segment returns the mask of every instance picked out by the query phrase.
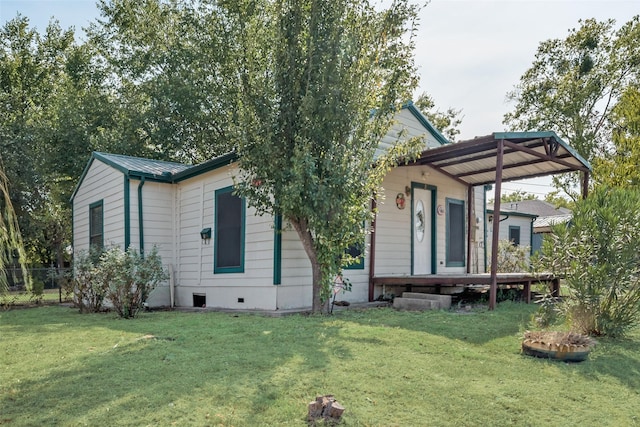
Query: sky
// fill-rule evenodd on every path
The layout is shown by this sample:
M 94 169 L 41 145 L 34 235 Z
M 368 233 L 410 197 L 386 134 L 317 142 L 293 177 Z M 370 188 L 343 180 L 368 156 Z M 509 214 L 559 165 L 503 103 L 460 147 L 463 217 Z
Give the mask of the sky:
M 516 86 L 520 77 L 531 66 L 539 44 L 544 40 L 566 37 L 570 29 L 579 27 L 579 20 L 593 18 L 598 20 L 615 19 L 618 27 L 640 13 L 640 1 L 636 0 L 433 0 L 420 12 L 420 23 L 416 43 L 416 62 L 421 81 L 416 97 L 423 92 L 429 93 L 440 110 L 444 111 L 451 107 L 462 111 L 463 119 L 459 139 L 464 140 L 505 130 L 502 117 L 514 107 L 506 102 L 506 94 Z M 94 0 L 0 0 L 0 23 L 4 24 L 19 13 L 29 18 L 31 24 L 42 32 L 53 15 L 64 29 L 73 25 L 82 40 L 81 29 L 100 16 Z M 534 194 L 541 198 L 551 190 L 549 177 L 530 181 L 503 184 L 503 193 L 521 190 Z

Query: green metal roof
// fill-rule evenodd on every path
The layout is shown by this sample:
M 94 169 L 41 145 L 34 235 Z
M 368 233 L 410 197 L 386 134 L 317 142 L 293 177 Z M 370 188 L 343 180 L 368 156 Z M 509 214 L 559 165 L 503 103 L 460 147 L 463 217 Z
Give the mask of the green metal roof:
M 153 179 L 161 181 L 171 182 L 173 175 L 186 170 L 193 166 L 180 163 L 156 160 L 122 155 L 94 152 L 92 157 L 96 158 L 130 176 L 143 176 L 148 179 Z

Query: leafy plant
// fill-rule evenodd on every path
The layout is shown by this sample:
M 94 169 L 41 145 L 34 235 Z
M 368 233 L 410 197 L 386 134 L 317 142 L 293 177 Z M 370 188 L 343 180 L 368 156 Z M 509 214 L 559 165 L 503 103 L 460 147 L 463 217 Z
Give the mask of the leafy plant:
M 74 304 L 79 308 L 81 313 L 99 312 L 102 309 L 105 296 L 105 290 L 100 283 L 97 282 L 96 277 L 98 273 L 97 260 L 99 254 L 93 247 L 89 252 L 83 251 L 76 256 L 74 263 L 74 269 L 69 274 L 68 281 L 73 290 L 74 299 Z
M 540 255 L 536 261 L 536 270 L 550 272 L 562 278 L 567 294 L 558 307 L 574 331 L 595 335 L 622 335 L 640 321 L 640 227 L 640 190 L 601 187 L 596 189 L 590 197 L 578 203 L 570 225 L 559 224 L 553 227 L 551 235 L 544 239 Z
M 530 270 L 528 253 L 530 253 L 530 247 L 517 245 L 508 240 L 500 240 L 498 243 L 498 257 L 497 264 L 499 273 L 508 273 L 528 271 Z
M 100 258 L 100 263 L 96 273 L 95 280 L 98 287 L 104 290 L 105 296 L 111 303 L 119 315 L 124 318 L 135 318 L 149 294 L 157 285 L 168 277 L 163 268 L 161 259 L 155 246 L 150 253 L 143 256 L 130 248 L 126 251 L 122 251 L 118 246 L 104 252 Z

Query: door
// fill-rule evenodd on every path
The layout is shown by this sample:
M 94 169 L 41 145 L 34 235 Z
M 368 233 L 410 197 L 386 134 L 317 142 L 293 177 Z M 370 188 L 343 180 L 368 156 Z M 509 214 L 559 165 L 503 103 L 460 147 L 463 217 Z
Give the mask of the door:
M 413 255 L 412 270 L 412 275 L 428 274 L 432 273 L 432 204 L 432 194 L 431 190 L 419 188 L 413 188 L 412 207 L 412 233 L 413 237 L 412 250 Z

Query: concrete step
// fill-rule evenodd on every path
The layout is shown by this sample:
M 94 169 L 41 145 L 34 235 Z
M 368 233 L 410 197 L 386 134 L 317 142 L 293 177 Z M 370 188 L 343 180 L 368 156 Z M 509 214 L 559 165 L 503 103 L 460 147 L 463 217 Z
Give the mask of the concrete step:
M 445 309 L 449 309 L 451 306 L 452 299 L 451 295 L 444 295 L 423 293 L 409 292 L 403 292 L 402 298 L 421 299 L 436 301 L 438 302 L 439 306 L 438 308 Z
M 399 297 L 393 299 L 393 308 L 400 310 L 412 310 L 419 311 L 439 309 L 439 305 L 438 301 L 430 300 L 422 298 L 403 298 L 405 297 L 397 298 Z

